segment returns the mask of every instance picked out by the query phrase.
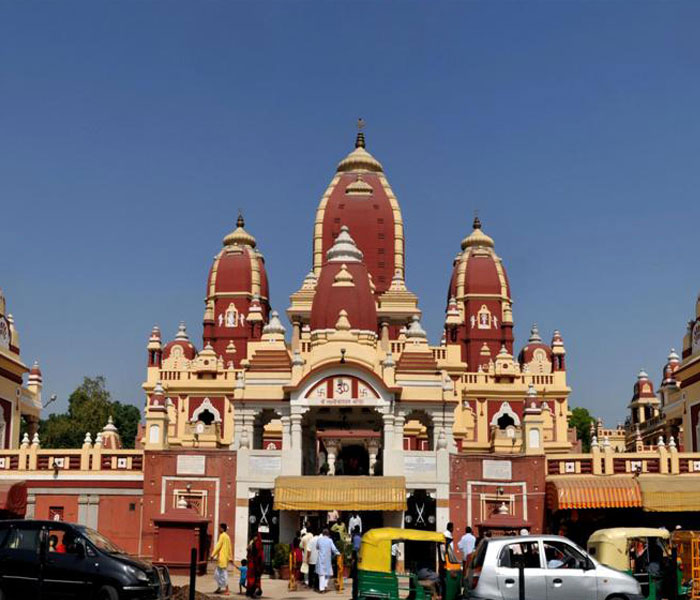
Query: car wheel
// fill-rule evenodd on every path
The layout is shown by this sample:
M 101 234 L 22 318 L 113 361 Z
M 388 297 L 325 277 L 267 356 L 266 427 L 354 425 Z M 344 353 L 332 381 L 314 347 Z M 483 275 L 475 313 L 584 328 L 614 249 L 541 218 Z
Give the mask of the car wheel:
M 97 600 L 119 600 L 119 596 L 117 592 L 113 587 L 109 586 L 103 586 L 98 592 L 97 596 Z
M 627 598 L 625 595 L 615 594 L 616 595 L 612 595 L 606 598 L 606 600 L 627 600 Z

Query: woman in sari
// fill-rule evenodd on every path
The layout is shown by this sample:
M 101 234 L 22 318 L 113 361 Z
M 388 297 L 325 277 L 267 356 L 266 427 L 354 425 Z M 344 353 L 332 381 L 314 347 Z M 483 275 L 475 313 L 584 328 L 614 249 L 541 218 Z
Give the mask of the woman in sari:
M 261 582 L 264 566 L 264 555 L 262 539 L 260 532 L 248 543 L 247 554 L 248 570 L 246 584 L 246 595 L 250 597 L 258 597 L 262 595 Z
M 300 547 L 300 541 L 299 537 L 295 537 L 293 541 L 292 550 L 293 558 L 294 558 L 293 562 L 295 570 L 295 578 L 297 582 L 303 580 L 303 575 L 301 571 L 303 560 L 303 553 Z

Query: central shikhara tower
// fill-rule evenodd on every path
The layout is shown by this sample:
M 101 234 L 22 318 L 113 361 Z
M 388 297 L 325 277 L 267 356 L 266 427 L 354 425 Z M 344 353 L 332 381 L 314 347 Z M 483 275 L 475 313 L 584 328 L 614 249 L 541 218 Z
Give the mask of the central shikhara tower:
M 312 265 L 286 310 L 292 330 L 287 332 L 277 311 L 272 310 L 265 262 L 257 241 L 241 217 L 214 259 L 207 281 L 201 350 L 195 347 L 182 323 L 172 341 L 164 343 L 156 326 L 148 342 L 146 426 L 143 440 L 147 457 L 175 456 L 184 474 L 207 476 L 212 464 L 227 458 L 219 471 L 228 473 L 229 492 L 218 491 L 217 500 L 235 514 L 236 548 L 244 546 L 251 529 L 274 512 L 276 521 L 267 526 L 283 533 L 297 528 L 300 517 L 359 496 L 371 498 L 385 525 L 400 525 L 407 496 L 431 498 L 435 507 L 432 528 L 445 523 L 452 507 L 466 507 L 472 523 L 477 516 L 465 489 L 467 479 L 476 485 L 485 470 L 500 471 L 506 486 L 518 486 L 511 462 L 509 478 L 494 458 L 507 455 L 534 460 L 549 452 L 569 452 L 565 347 L 558 330 L 546 344 L 535 325 L 517 357 L 514 348 L 512 295 L 504 264 L 478 218 L 462 242 L 449 275 L 445 264 L 447 299 L 443 332 L 435 332 L 438 346 L 430 346 L 416 296 L 408 289 L 403 221 L 400 206 L 380 163 L 366 150 L 364 134 L 359 132 L 353 150 L 340 163 L 318 206 L 312 237 Z M 497 513 L 527 524 L 527 503 L 520 488 L 499 488 L 498 494 L 482 493 L 483 522 Z M 475 475 L 454 483 L 476 463 Z M 261 518 L 257 506 L 270 500 Z

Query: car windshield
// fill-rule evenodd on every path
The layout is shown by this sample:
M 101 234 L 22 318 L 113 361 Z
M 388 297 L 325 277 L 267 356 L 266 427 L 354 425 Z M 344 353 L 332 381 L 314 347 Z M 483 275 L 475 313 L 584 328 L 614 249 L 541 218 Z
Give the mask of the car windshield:
M 126 552 L 101 534 L 93 529 L 87 528 L 81 528 L 81 531 L 86 538 L 99 550 L 112 554 L 126 554 Z

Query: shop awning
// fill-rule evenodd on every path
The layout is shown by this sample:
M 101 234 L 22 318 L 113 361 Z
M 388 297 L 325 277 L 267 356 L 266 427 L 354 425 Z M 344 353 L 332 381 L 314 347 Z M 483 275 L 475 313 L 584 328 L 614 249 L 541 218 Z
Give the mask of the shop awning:
M 550 476 L 547 481 L 547 506 L 552 511 L 574 509 L 616 508 L 637 508 L 642 507 L 642 496 L 634 478 L 629 476 L 595 476 L 578 475 L 569 477 Z
M 644 510 L 652 512 L 671 512 L 700 511 L 700 478 L 695 475 L 653 475 L 649 476 L 642 476 L 638 479 L 642 494 Z
M 27 503 L 27 489 L 25 481 L 0 481 L 0 514 L 5 516 L 9 515 L 22 518 L 25 516 Z
M 280 476 L 275 479 L 274 510 L 317 510 L 406 511 L 406 486 L 404 477 L 374 476 Z

